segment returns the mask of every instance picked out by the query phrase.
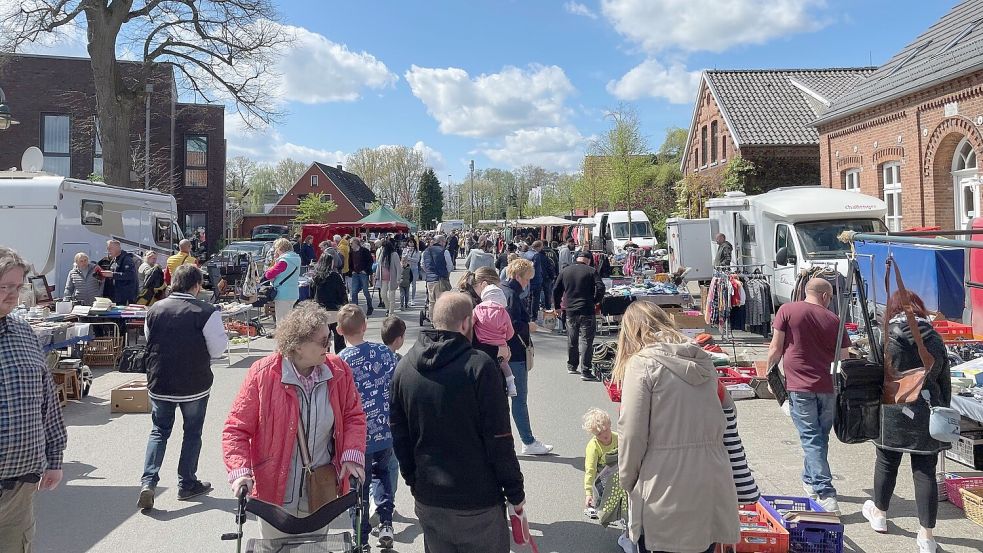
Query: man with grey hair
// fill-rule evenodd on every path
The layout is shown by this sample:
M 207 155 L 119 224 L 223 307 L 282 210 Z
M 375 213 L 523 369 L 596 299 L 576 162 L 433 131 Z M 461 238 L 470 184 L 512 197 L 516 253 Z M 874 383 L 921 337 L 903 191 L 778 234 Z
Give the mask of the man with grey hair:
M 152 408 L 153 427 L 148 442 L 138 504 L 140 509 L 150 509 L 154 506 L 155 491 L 168 440 L 174 424 L 176 411 L 180 409 L 183 420 L 183 439 L 178 468 L 178 500 L 187 500 L 208 492 L 211 488 L 210 483 L 198 480 L 196 474 L 201 445 L 201 436 L 213 375 L 210 366 L 211 359 L 220 357 L 227 347 L 228 341 L 219 309 L 197 298 L 203 279 L 201 271 L 196 266 L 180 265 L 172 277 L 172 292 L 168 297 L 153 304 L 148 310 L 145 328 L 148 356 L 147 379 Z
M 448 291 L 439 297 L 432 309 L 433 329 L 422 330 L 418 341 L 397 366 L 391 387 L 390 426 L 400 470 L 415 497 L 415 510 L 423 531 L 426 551 L 433 553 L 508 553 L 510 541 L 504 520 L 506 501 L 522 514 L 525 500 L 522 474 L 515 454 L 508 403 L 503 391 L 504 379 L 495 361 L 485 353 L 472 348 L 472 301 L 466 294 Z
M 112 239 L 107 242 L 107 247 L 109 266 L 109 276 L 106 270 L 102 273 L 112 279 L 112 291 L 111 298 L 115 304 L 125 306 L 136 301 L 139 293 L 138 264 L 136 257 L 129 252 L 122 250 L 119 240 Z
M 0 433 L 0 552 L 22 553 L 31 551 L 35 530 L 34 497 L 37 490 L 55 490 L 62 478 L 62 461 L 67 438 L 61 407 L 58 402 L 53 383 L 37 338 L 27 321 L 10 314 L 18 304 L 19 292 L 23 289 L 29 266 L 14 250 L 0 246 L 0 400 L 4 431 Z

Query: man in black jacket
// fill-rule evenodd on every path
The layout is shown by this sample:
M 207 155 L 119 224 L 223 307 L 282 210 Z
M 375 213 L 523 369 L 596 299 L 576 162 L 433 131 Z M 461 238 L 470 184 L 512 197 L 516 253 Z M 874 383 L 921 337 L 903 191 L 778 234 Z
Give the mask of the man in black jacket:
M 148 310 L 145 332 L 147 338 L 146 359 L 148 389 L 152 407 L 152 428 L 148 442 L 138 504 L 141 509 L 151 509 L 154 503 L 155 491 L 167 443 L 174 424 L 176 411 L 180 409 L 183 420 L 183 439 L 178 468 L 178 500 L 186 500 L 208 492 L 212 485 L 197 479 L 196 474 L 201 445 L 201 435 L 213 376 L 209 361 L 222 355 L 228 343 L 220 311 L 210 304 L 196 299 L 202 284 L 202 272 L 194 265 L 180 265 L 172 277 L 172 292 L 168 297 L 153 304 Z
M 488 355 L 471 347 L 472 303 L 463 293 L 449 292 L 441 295 L 434 306 L 432 316 L 434 330 L 422 330 L 418 341 L 397 366 L 392 385 L 390 422 L 399 468 L 415 499 L 415 510 L 424 533 L 425 547 L 429 553 L 508 553 L 510 542 L 505 520 L 505 501 L 512 503 L 520 513 L 524 505 L 523 479 L 515 453 L 508 405 L 501 371 Z
M 568 343 L 568 373 L 575 374 L 580 372 L 582 380 L 589 381 L 596 380 L 592 368 L 593 343 L 596 331 L 595 307 L 604 298 L 605 286 L 598 272 L 588 265 L 591 259 L 590 251 L 579 251 L 575 263 L 563 269 L 558 278 L 552 294 L 557 306 L 566 294 L 566 319 Z

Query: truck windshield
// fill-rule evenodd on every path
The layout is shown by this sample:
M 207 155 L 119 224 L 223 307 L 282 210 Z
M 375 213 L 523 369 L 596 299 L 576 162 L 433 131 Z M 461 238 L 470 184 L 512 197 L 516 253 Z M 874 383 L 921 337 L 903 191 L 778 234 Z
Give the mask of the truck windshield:
M 794 225 L 804 255 L 807 259 L 843 257 L 849 250 L 849 245 L 838 240 L 838 236 L 844 231 L 851 231 L 867 233 L 885 232 L 886 228 L 882 221 L 875 219 L 861 219 L 857 220 L 845 220 L 798 223 Z
M 649 221 L 633 221 L 631 224 L 631 236 L 640 238 L 653 236 Z M 610 225 L 612 230 L 613 238 L 618 239 L 628 239 L 628 222 L 615 222 Z

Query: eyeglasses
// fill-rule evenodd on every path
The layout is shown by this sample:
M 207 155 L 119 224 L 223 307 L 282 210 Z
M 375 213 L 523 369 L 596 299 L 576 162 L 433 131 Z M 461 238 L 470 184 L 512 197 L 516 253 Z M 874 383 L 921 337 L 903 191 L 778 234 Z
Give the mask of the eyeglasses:
M 327 336 L 320 340 L 310 340 L 309 343 L 317 344 L 327 351 L 330 347 L 331 341 L 330 337 Z
M 15 285 L 0 285 L 0 295 L 5 295 L 16 292 L 19 292 L 25 288 L 26 284 L 23 283 Z

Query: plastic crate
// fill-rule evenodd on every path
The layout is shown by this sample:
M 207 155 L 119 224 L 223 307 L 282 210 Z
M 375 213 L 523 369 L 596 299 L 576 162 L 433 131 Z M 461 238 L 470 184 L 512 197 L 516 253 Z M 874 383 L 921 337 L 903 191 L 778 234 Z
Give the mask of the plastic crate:
M 960 489 L 967 488 L 983 487 L 983 474 L 977 475 L 963 475 L 956 473 L 945 473 L 945 488 L 947 493 L 948 501 L 960 509 L 964 508 L 962 497 L 960 493 Z
M 968 432 L 963 432 L 959 440 L 952 444 L 952 449 L 946 451 L 946 457 L 952 459 L 976 470 L 983 470 L 983 432 L 979 431 L 972 431 Z
M 934 328 L 944 340 L 954 340 L 962 338 L 967 339 L 974 339 L 972 326 L 950 321 L 942 320 L 937 320 L 932 323 Z
M 780 521 L 789 533 L 789 552 L 794 553 L 842 553 L 844 544 L 844 525 L 840 523 L 791 522 L 784 519 L 784 514 L 789 511 L 802 511 L 825 512 L 823 508 L 810 498 L 806 498 L 786 496 L 762 496 L 761 502 L 773 517 Z
M 769 512 L 768 508 L 759 501 L 751 507 L 755 510 L 740 511 L 741 531 L 740 540 L 736 545 L 736 553 L 787 553 L 789 549 L 789 533 L 775 516 Z M 746 525 L 761 525 L 761 530 L 746 529 Z M 717 551 L 733 551 L 733 549 L 718 546 Z
M 728 386 L 738 384 L 750 384 L 752 377 L 744 375 L 731 367 L 717 367 L 718 377 L 719 382 L 725 386 Z

